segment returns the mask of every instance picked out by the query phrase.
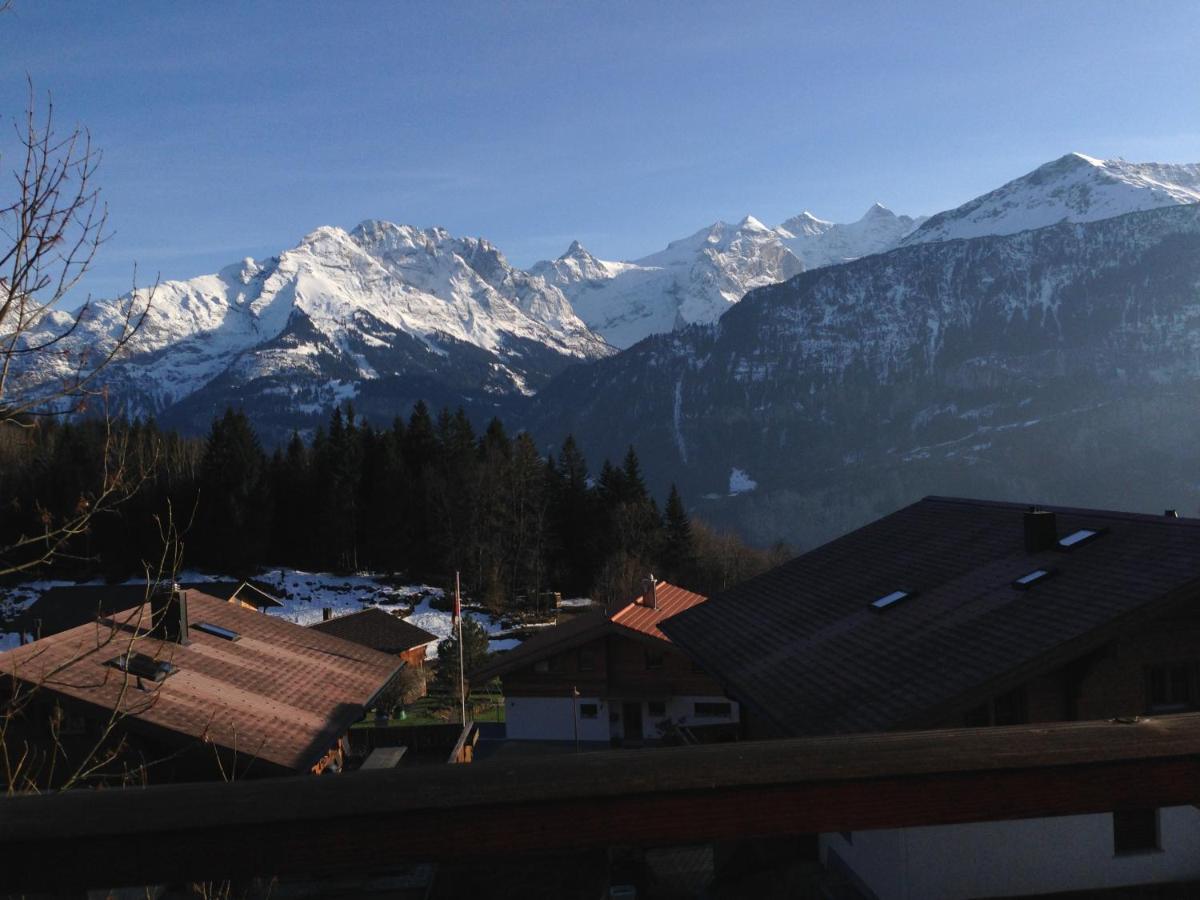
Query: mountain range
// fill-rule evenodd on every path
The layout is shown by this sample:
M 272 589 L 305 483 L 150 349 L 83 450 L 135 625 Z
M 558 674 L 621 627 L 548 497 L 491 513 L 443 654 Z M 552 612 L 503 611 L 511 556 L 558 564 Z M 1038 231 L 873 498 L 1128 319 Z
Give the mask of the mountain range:
M 488 241 L 371 220 L 348 232 L 322 227 L 276 258 L 244 261 L 213 275 L 161 285 L 133 353 L 106 374 L 124 410 L 197 431 L 228 403 L 246 407 L 269 443 L 323 420 L 333 404 L 348 400 L 377 422 L 405 412 L 414 399 L 466 408 L 479 419 L 499 411 L 550 447 L 572 431 L 595 457 L 618 457 L 633 443 L 656 490 L 674 480 L 701 514 L 763 543 L 780 536 L 805 547 L 930 492 L 1136 508 L 1200 503 L 1193 451 L 1200 418 L 1191 401 L 1200 378 L 1200 165 L 1133 164 L 1072 153 L 927 220 L 900 216 L 876 204 L 857 222 L 835 225 L 806 212 L 771 227 L 748 215 L 734 226 L 720 221 L 634 261 L 601 261 L 576 241 L 560 258 L 517 270 Z M 100 303 L 67 343 L 101 347 L 113 329 L 119 304 Z M 55 362 L 24 377 L 55 377 Z

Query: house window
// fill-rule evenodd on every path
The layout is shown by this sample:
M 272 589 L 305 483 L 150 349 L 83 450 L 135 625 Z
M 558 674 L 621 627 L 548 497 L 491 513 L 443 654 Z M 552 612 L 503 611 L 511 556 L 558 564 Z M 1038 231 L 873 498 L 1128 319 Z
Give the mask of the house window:
M 1144 810 L 1125 810 L 1112 812 L 1114 855 L 1122 855 L 1152 852 L 1160 850 L 1159 823 L 1158 809 L 1146 809 Z
M 657 701 L 647 701 L 647 712 L 650 717 L 663 717 L 666 715 L 665 710 L 665 703 Z
M 548 660 L 543 659 L 535 662 L 533 669 L 535 673 L 544 674 L 550 672 L 550 665 Z
M 645 654 L 645 665 L 647 670 L 657 670 L 663 668 L 664 660 L 664 654 L 660 651 L 655 651 L 647 650 Z
M 594 703 L 581 703 L 579 706 L 580 719 L 594 719 L 598 718 L 598 704 Z
M 591 650 L 581 650 L 579 656 L 579 671 L 593 671 L 595 668 L 595 652 Z
M 696 702 L 694 705 L 694 714 L 696 718 L 727 718 L 731 716 L 731 704 L 727 702 Z
M 556 655 L 549 658 L 549 672 L 561 672 L 563 669 L 563 660 L 561 655 Z
M 1190 664 L 1152 665 L 1146 669 L 1147 686 L 1147 710 L 1151 713 L 1166 713 L 1186 711 L 1196 708 L 1196 698 L 1194 669 Z

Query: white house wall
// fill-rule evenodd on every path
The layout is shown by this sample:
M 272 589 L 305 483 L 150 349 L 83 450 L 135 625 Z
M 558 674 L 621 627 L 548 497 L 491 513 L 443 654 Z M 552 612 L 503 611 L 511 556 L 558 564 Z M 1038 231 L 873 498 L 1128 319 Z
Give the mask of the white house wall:
M 506 697 L 506 738 L 510 740 L 574 740 L 572 721 L 574 710 L 570 697 Z M 650 716 L 647 700 L 638 700 L 642 707 L 643 736 L 651 740 L 659 736 L 659 725 L 669 719 L 686 726 L 700 726 L 735 723 L 739 721 L 740 710 L 737 703 L 721 696 L 682 696 L 664 700 L 665 712 L 664 716 Z M 584 741 L 606 741 L 624 736 L 623 709 L 624 701 L 618 698 L 603 699 L 592 697 L 579 697 L 579 704 L 598 704 L 598 716 L 594 719 L 579 718 L 579 740 Z M 697 702 L 730 704 L 730 715 L 721 717 L 696 717 L 694 709 Z
M 821 835 L 821 857 L 827 861 L 831 849 L 880 900 L 952 900 L 956 898 L 1002 896 L 1111 888 L 1137 884 L 1200 880 L 1200 812 L 1193 806 L 1160 809 L 1160 851 L 1115 856 L 1111 813 L 972 824 L 854 832 L 850 843 L 839 833 Z
M 506 697 L 505 707 L 506 723 L 506 737 L 511 740 L 555 740 L 570 741 L 575 739 L 574 720 L 576 706 L 570 697 Z M 610 738 L 608 703 L 600 698 L 581 696 L 577 701 L 579 705 L 595 703 L 598 707 L 598 716 L 593 719 L 580 717 L 578 735 L 580 741 L 597 741 L 608 742 Z

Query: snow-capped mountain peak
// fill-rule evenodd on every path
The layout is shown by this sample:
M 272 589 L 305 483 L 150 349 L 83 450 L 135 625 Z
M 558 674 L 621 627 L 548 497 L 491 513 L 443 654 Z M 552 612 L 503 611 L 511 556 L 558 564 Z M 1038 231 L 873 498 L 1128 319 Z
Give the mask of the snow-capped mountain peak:
M 898 215 L 876 201 L 857 222 L 838 224 L 823 220 L 806 211 L 783 222 L 777 231 L 783 238 L 785 243 L 802 261 L 807 269 L 840 263 L 892 249 L 925 219 Z
M 777 229 L 784 238 L 819 235 L 834 226 L 833 222 L 820 219 L 807 210 L 806 210 L 782 223 Z
M 1007 234 L 1045 227 L 1062 222 L 1088 222 L 1166 206 L 1200 202 L 1200 164 L 1131 163 L 1122 159 L 1104 160 L 1073 151 L 960 206 L 936 215 L 902 241 L 909 244 Z
M 350 232 L 329 225 L 315 229 L 279 256 L 262 261 L 244 259 L 213 274 L 159 284 L 148 315 L 126 358 L 106 373 L 131 414 L 157 414 L 219 379 L 238 386 L 244 400 L 248 385 L 271 383 L 286 395 L 309 394 L 322 409 L 357 392 L 356 384 L 381 378 L 427 377 L 431 367 L 440 371 L 448 365 L 479 381 L 478 389 L 500 394 L 531 391 L 571 360 L 598 358 L 613 351 L 578 318 L 561 289 L 511 266 L 497 248 L 482 238 L 456 238 L 446 231 L 368 220 Z M 62 345 L 78 349 L 103 348 L 120 326 L 122 301 L 97 302 L 87 319 Z M 39 379 L 62 377 L 70 363 L 70 353 L 28 377 Z M 64 326 L 60 316 L 46 323 L 50 329 Z
M 580 316 L 615 346 L 626 347 L 653 333 L 669 331 L 686 324 L 711 322 L 753 288 L 782 281 L 803 270 L 799 261 L 784 245 L 779 234 L 751 215 L 734 225 L 720 220 L 668 245 L 665 249 L 632 262 L 609 262 L 598 260 L 576 242 L 565 255 L 553 261 L 539 263 L 530 270 L 563 290 Z

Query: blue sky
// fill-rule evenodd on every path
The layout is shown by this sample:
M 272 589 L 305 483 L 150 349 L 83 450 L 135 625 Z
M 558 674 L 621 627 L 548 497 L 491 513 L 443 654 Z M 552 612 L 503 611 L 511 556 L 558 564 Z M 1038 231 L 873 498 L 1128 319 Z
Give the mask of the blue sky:
M 24 106 L 26 73 L 40 92 L 52 91 L 61 125 L 85 124 L 105 154 L 99 176 L 115 232 L 85 286 L 101 296 L 126 290 L 136 261 L 141 277 L 190 278 L 242 258 L 277 253 L 317 226 L 380 218 L 488 237 L 519 265 L 560 254 L 575 237 L 606 259 L 640 257 L 719 218 L 736 221 L 749 212 L 771 225 L 806 208 L 827 219 L 854 220 L 876 199 L 899 212 L 928 213 L 951 207 L 1070 150 L 1137 160 L 1200 162 L 1200 12 L 1193 3 L 869 3 L 372 2 L 188 3 L 15 0 L 14 11 L 0 18 L 0 150 L 8 149 L 11 120 Z

